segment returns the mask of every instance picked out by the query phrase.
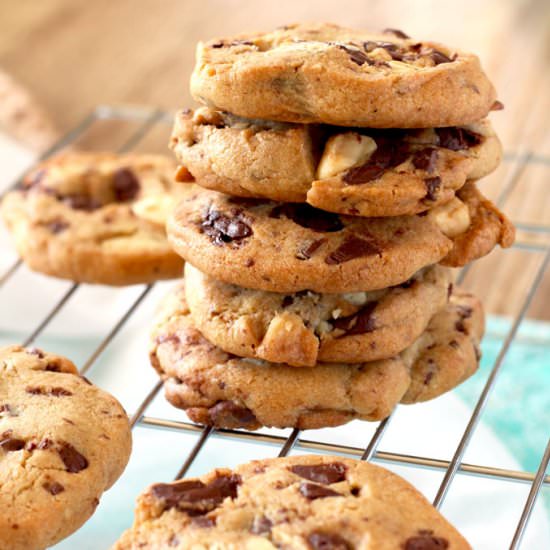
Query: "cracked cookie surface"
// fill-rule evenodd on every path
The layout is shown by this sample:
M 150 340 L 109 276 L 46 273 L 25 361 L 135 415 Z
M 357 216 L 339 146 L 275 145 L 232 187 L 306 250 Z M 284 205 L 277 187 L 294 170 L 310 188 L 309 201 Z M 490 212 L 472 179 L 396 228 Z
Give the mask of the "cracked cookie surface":
M 144 283 L 181 276 L 183 264 L 167 242 L 165 228 L 166 217 L 185 190 L 185 185 L 173 181 L 174 163 L 166 157 L 155 155 L 118 155 L 107 153 L 77 153 L 69 152 L 41 164 L 25 178 L 20 188 L 7 194 L 1 205 L 1 213 L 13 237 L 18 252 L 31 269 L 47 274 L 80 282 L 120 285 Z
M 318 362 L 363 362 L 392 357 L 414 342 L 424 330 L 432 317 L 445 306 L 452 277 L 450 270 L 439 266 L 427 267 L 402 285 L 377 291 L 342 294 L 322 294 L 306 291 L 295 294 L 285 294 L 247 289 L 221 282 L 204 274 L 188 263 L 185 268 L 186 297 L 194 324 L 208 340 L 228 353 L 301 367 L 314 365 Z
M 438 44 L 414 40 L 399 32 L 375 34 L 345 28 L 331 24 L 297 24 L 279 28 L 274 31 L 212 40 L 198 44 L 195 68 L 191 78 L 191 92 L 195 99 L 207 105 L 245 117 L 293 122 L 386 128 L 412 128 L 453 126 L 472 123 L 483 119 L 495 104 L 495 91 L 482 69 L 477 56 Z
M 493 171 L 500 162 L 501 146 L 488 120 L 464 127 L 409 130 L 380 130 L 280 123 L 260 120 L 249 120 L 203 107 L 193 111 L 183 111 L 177 114 L 170 145 L 181 164 L 186 166 L 201 186 L 236 196 L 262 198 L 286 202 L 307 202 L 321 209 L 345 214 L 369 217 L 415 214 L 449 201 L 467 179 L 478 179 Z
M 225 352 L 208 341 L 194 325 L 186 302 L 184 284 L 180 284 L 163 302 L 151 336 L 150 361 L 164 381 L 166 397 L 174 406 L 184 409 L 193 421 L 218 427 L 256 429 L 262 426 L 312 429 L 342 424 L 354 419 L 379 420 L 387 417 L 400 401 L 411 403 L 431 399 L 453 388 L 477 371 L 479 357 L 479 342 L 484 331 L 482 307 L 477 298 L 459 289 L 454 290 L 446 307 L 436 314 L 422 335 L 408 348 L 393 358 L 362 363 L 319 363 L 311 368 L 298 368 L 256 359 L 242 358 Z
M 272 550 L 279 548 L 302 550 L 402 549 L 407 550 L 466 550 L 471 547 L 455 528 L 408 482 L 387 470 L 367 462 L 332 456 L 314 456 L 310 455 L 258 460 L 231 469 L 217 469 L 199 478 L 189 478 L 170 483 L 153 484 L 138 498 L 134 526 L 121 536 L 113 550 L 166 548 L 185 549 L 192 548 L 226 550 Z
M 19 346 L 0 347 L 0 510 L 0 547 L 12 550 L 37 550 L 51 546 L 77 529 L 92 515 L 103 492 L 113 484 L 125 468 L 131 450 L 131 438 L 128 418 L 118 401 L 80 376 L 73 363 L 66 359 L 35 348 L 25 349 Z
M 440 262 L 455 266 L 463 265 L 486 254 L 496 245 L 511 246 L 514 235 L 513 226 L 490 202 L 483 198 L 473 183 L 468 182 L 450 202 L 418 215 L 380 218 L 367 218 L 340 215 L 321 210 L 304 203 L 279 203 L 267 200 L 232 197 L 194 185 L 188 185 L 188 193 L 168 219 L 168 236 L 176 251 L 186 260 L 205 273 L 219 280 L 244 287 L 283 293 L 291 293 L 307 290 L 323 293 L 339 293 L 376 290 L 402 284 L 424 267 Z M 454 250 L 455 242 L 461 245 Z

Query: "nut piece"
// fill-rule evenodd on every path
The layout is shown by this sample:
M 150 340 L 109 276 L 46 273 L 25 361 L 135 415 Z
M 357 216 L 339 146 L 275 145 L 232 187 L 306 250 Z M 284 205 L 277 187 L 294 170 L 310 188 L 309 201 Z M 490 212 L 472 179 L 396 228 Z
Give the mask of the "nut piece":
M 132 212 L 138 217 L 163 227 L 165 226 L 168 217 L 171 213 L 175 205 L 173 197 L 166 195 L 151 195 L 143 198 L 132 205 Z
M 454 196 L 452 200 L 429 211 L 429 216 L 439 227 L 446 236 L 452 238 L 466 231 L 470 225 L 471 222 L 469 210 L 466 204 Z
M 320 162 L 317 169 L 317 175 L 318 179 L 326 179 L 334 176 L 352 167 L 366 163 L 377 147 L 375 141 L 371 138 L 367 136 L 363 136 L 355 132 L 348 132 L 330 137 L 327 142 Z

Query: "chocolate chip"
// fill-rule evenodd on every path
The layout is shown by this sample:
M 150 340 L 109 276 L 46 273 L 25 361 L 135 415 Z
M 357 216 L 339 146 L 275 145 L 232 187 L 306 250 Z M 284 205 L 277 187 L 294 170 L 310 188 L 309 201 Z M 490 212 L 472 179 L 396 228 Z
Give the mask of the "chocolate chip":
M 382 251 L 379 245 L 373 240 L 365 240 L 353 235 L 346 238 L 341 245 L 337 247 L 334 251 L 325 258 L 325 263 L 329 265 L 337 265 L 357 258 L 371 255 L 380 254 Z
M 436 50 L 433 50 L 430 54 L 431 59 L 434 61 L 435 65 L 437 65 L 445 63 L 451 63 L 453 60 L 446 55 L 440 51 Z
M 300 260 L 307 260 L 311 258 L 317 250 L 319 248 L 328 240 L 326 239 L 320 239 L 309 242 L 311 243 L 304 245 L 298 249 L 295 257 Z
M 41 486 L 46 490 L 51 493 L 50 494 L 54 496 L 59 494 L 62 493 L 65 489 L 63 485 L 57 482 L 46 482 Z
M 441 185 L 441 178 L 437 176 L 435 177 L 425 178 L 424 183 L 426 187 L 427 192 L 426 193 L 425 199 L 432 201 L 436 200 L 437 197 L 436 194 Z
M 316 232 L 336 232 L 342 230 L 344 226 L 338 215 L 315 208 L 306 203 L 284 203 L 276 206 L 272 209 L 269 215 L 270 217 L 279 219 L 283 216 L 291 220 L 295 223 L 305 228 L 311 229 Z
M 368 303 L 357 312 L 351 315 L 333 320 L 332 323 L 335 329 L 339 329 L 346 332 L 340 337 L 368 333 L 373 332 L 376 328 L 376 320 L 372 315 L 378 304 L 375 300 L 372 302 Z
M 457 305 L 456 309 L 459 315 L 462 319 L 465 319 L 471 317 L 473 310 L 471 306 Z
M 393 132 L 392 137 L 380 138 L 376 139 L 377 148 L 365 164 L 352 168 L 345 172 L 342 178 L 344 182 L 352 185 L 364 183 L 375 180 L 382 176 L 386 170 L 396 167 L 404 162 L 410 156 L 409 145 L 398 139 L 399 133 Z
M 311 483 L 301 483 L 299 489 L 300 493 L 309 500 L 314 500 L 320 498 L 332 497 L 337 496 L 342 496 L 341 494 L 326 487 L 319 485 Z
M 350 550 L 354 547 L 344 539 L 338 535 L 333 533 L 326 533 L 318 531 L 310 533 L 307 539 L 310 547 L 314 550 Z
M 445 128 L 436 128 L 435 130 L 438 137 L 439 145 L 441 147 L 456 151 L 468 149 L 470 147 L 479 145 L 483 140 L 483 136 L 464 128 L 454 127 L 449 127 Z
M 246 222 L 242 211 L 237 209 L 233 212 L 233 216 L 230 217 L 216 210 L 210 209 L 205 216 L 201 225 L 203 232 L 208 235 L 213 243 L 220 246 L 224 244 L 245 239 L 253 234 L 252 229 Z
M 251 267 L 255 265 L 255 263 L 254 259 L 250 258 L 248 258 L 245 263 L 245 267 Z
M 497 100 L 495 100 L 490 109 L 492 111 L 499 111 L 504 109 L 504 104 L 501 102 Z
M 60 367 L 58 363 L 51 361 L 53 362 L 50 362 L 46 365 L 45 370 L 49 372 L 60 372 Z
M 449 283 L 447 291 L 447 299 L 449 299 L 452 294 L 453 290 L 453 283 Z
M 8 436 L 0 438 L 0 448 L 7 452 L 13 452 L 21 450 L 25 447 L 25 441 L 21 439 L 10 437 L 12 436 Z
M 140 189 L 139 181 L 133 171 L 127 168 L 121 168 L 114 173 L 113 180 L 113 189 L 115 197 L 118 202 L 124 202 L 132 200 L 136 197 Z
M 423 534 L 421 535 L 408 538 L 402 546 L 403 550 L 444 550 L 448 548 L 449 544 L 447 540 L 441 537 L 436 537 L 430 534 Z
M 406 52 L 396 44 L 391 42 L 377 41 L 367 41 L 363 43 L 364 50 L 369 53 L 378 48 L 381 48 L 385 50 L 389 53 L 393 60 L 402 61 Z
M 290 306 L 294 303 L 294 299 L 293 296 L 291 296 L 287 295 L 286 297 L 285 295 L 281 303 L 281 307 L 286 308 Z
M 463 319 L 459 319 L 461 320 L 456 321 L 455 325 L 455 329 L 459 332 L 463 333 L 467 333 L 467 330 L 465 325 Z
M 6 416 L 16 416 L 13 410 L 9 404 L 1 404 L 0 407 L 0 414 L 2 413 L 6 413 Z
M 151 489 L 154 496 L 162 502 L 164 509 L 176 508 L 184 512 L 193 517 L 204 515 L 217 507 L 227 498 L 234 499 L 237 495 L 237 488 L 241 481 L 239 475 L 221 475 L 217 477 L 209 483 L 205 484 L 199 480 L 185 480 L 169 484 L 156 484 Z
M 438 156 L 438 150 L 432 147 L 428 147 L 415 152 L 412 159 L 413 166 L 418 169 L 424 170 L 430 174 L 434 171 L 436 164 Z
M 231 401 L 221 401 L 209 408 L 209 415 L 213 425 L 227 425 L 245 427 L 248 425 L 253 425 L 257 423 L 257 419 L 251 410 L 243 406 L 238 405 Z
M 265 516 L 261 516 L 255 518 L 252 526 L 250 530 L 252 534 L 257 534 L 257 535 L 270 533 L 273 524 L 271 520 Z
M 51 221 L 44 224 L 45 227 L 50 230 L 50 232 L 54 234 L 58 234 L 62 232 L 67 229 L 70 225 L 68 222 L 60 219 L 56 219 Z
M 398 29 L 388 28 L 387 28 L 383 30 L 383 34 L 391 34 L 399 38 L 404 39 L 408 39 L 411 37 L 402 31 Z
M 252 42 L 247 40 L 233 40 L 232 42 L 226 43 L 222 41 L 219 41 L 211 45 L 212 48 L 216 48 L 230 47 L 240 45 L 247 45 L 252 46 L 256 45 Z
M 69 473 L 77 473 L 85 469 L 89 466 L 88 460 L 70 444 L 66 442 L 61 442 L 58 447 L 57 451 L 66 468 Z
M 293 473 L 305 479 L 326 485 L 342 481 L 346 479 L 346 468 L 344 464 L 337 462 L 333 462 L 335 463 L 312 465 L 295 465 L 289 468 Z
M 36 441 L 31 441 L 27 443 L 26 448 L 29 451 L 42 450 L 46 450 L 52 447 L 53 446 L 53 442 L 52 440 L 48 438 L 44 438 L 37 443 Z
M 66 396 L 70 396 L 74 395 L 70 391 L 60 387 L 53 387 L 48 389 L 43 387 L 31 387 L 29 386 L 25 388 L 26 393 L 33 395 L 42 395 L 58 397 Z

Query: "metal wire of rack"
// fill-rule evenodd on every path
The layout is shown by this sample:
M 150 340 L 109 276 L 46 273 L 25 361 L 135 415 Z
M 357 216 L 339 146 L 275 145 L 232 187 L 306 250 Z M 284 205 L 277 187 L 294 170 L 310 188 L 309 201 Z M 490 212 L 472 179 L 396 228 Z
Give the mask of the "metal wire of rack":
M 474 434 L 508 353 L 517 336 L 519 328 L 550 265 L 550 242 L 533 239 L 518 239 L 513 248 L 539 253 L 543 256 L 532 282 L 510 327 L 453 455 L 449 460 L 379 450 L 379 446 L 391 421 L 391 416 L 379 423 L 371 438 L 364 447 L 358 447 L 308 439 L 296 428 L 286 437 L 279 435 L 205 427 L 189 422 L 171 420 L 146 415 L 148 408 L 162 388 L 161 381 L 155 384 L 131 416 L 131 425 L 199 435 L 175 477 L 179 479 L 185 475 L 212 434 L 231 440 L 266 443 L 280 447 L 279 456 L 286 456 L 294 449 L 354 456 L 362 460 L 375 460 L 398 465 L 406 465 L 445 473 L 432 504 L 440 509 L 458 473 L 504 481 L 529 484 L 529 491 L 509 546 L 513 550 L 519 547 L 542 487 L 550 487 L 550 475 L 546 474 L 550 459 L 550 439 L 545 449 L 536 473 L 463 462 L 463 458 Z M 131 151 L 157 123 L 171 123 L 172 113 L 150 108 L 110 106 L 104 105 L 95 109 L 38 160 L 43 160 L 73 144 L 98 121 L 132 121 L 138 124 L 137 128 L 119 149 L 120 152 Z M 139 307 L 155 285 L 151 284 L 145 286 L 87 359 L 80 370 L 82 374 L 86 373 L 106 349 Z M 506 155 L 504 161 L 515 163 L 496 201 L 500 206 L 513 192 L 528 164 L 550 165 L 550 158 L 525 151 L 516 155 Z M 31 345 L 68 303 L 80 285 L 74 282 L 63 294 L 22 343 L 25 347 Z M 519 230 L 537 236 L 550 234 L 550 225 L 534 223 L 515 223 Z M 0 276 L 0 288 L 18 273 L 23 261 L 17 258 Z M 463 268 L 458 278 L 459 282 L 465 278 L 470 267 Z M 20 178 L 7 189 L 18 186 Z

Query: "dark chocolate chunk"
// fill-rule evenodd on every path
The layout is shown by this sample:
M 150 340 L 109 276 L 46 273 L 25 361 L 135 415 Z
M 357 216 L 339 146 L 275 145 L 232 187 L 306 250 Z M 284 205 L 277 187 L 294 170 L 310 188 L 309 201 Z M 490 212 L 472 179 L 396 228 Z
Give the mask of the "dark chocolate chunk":
M 386 170 L 396 167 L 404 162 L 410 155 L 408 144 L 398 139 L 398 135 L 394 135 L 394 139 L 390 138 L 379 138 L 376 140 L 377 148 L 365 164 L 350 169 L 345 172 L 342 178 L 345 183 L 352 185 L 364 183 L 375 180 L 382 176 Z
M 504 104 L 501 102 L 497 100 L 496 99 L 492 105 L 490 110 L 495 111 L 499 111 L 504 109 Z
M 454 127 L 447 127 L 445 128 L 436 128 L 435 130 L 439 140 L 439 146 L 445 148 L 456 151 L 468 149 L 470 147 L 477 146 L 482 142 L 483 138 L 481 135 L 464 128 Z
M 465 319 L 471 317 L 473 310 L 470 306 L 459 305 L 455 307 L 459 315 L 462 319 Z
M 77 473 L 87 468 L 89 464 L 87 459 L 70 444 L 66 442 L 61 442 L 58 447 L 57 451 L 66 468 L 67 471 L 71 473 Z
M 44 352 L 41 349 L 34 347 L 30 348 L 27 348 L 25 351 L 30 354 L 33 355 L 34 355 L 41 359 L 45 357 L 45 356 Z
M 342 496 L 341 494 L 326 487 L 312 483 L 301 483 L 299 489 L 300 493 L 309 500 L 314 500 L 320 498 L 332 497 L 337 496 Z
M 35 387 L 27 386 L 25 389 L 26 393 L 33 395 L 41 395 L 58 397 L 67 396 L 73 396 L 72 392 L 61 387 L 54 387 L 50 388 L 40 387 Z
M 399 38 L 404 39 L 408 39 L 411 37 L 399 29 L 387 28 L 383 30 L 384 35 L 385 34 L 391 34 Z
M 381 48 L 385 50 L 389 53 L 393 60 L 401 61 L 404 59 L 405 51 L 396 44 L 391 42 L 377 41 L 367 41 L 363 43 L 364 50 L 369 53 L 378 48 Z
M 63 492 L 65 489 L 63 485 L 57 482 L 46 482 L 42 485 L 45 490 L 47 490 L 52 495 L 54 496 L 59 494 Z
M 22 450 L 25 446 L 25 441 L 21 439 L 11 437 L 10 435 L 6 436 L 3 433 L 0 439 L 0 448 L 7 452 L 12 452 Z
M 212 48 L 216 48 L 216 49 L 220 48 L 229 47 L 240 45 L 245 45 L 254 46 L 254 43 L 250 41 L 246 40 L 234 40 L 226 44 L 224 41 L 219 41 L 212 44 L 211 45 Z
M 114 173 L 113 180 L 113 189 L 117 202 L 124 202 L 132 200 L 136 197 L 140 189 L 139 181 L 133 171 L 127 168 L 121 168 Z
M 414 167 L 418 169 L 424 170 L 430 174 L 434 171 L 438 156 L 438 152 L 436 148 L 428 147 L 415 152 L 412 158 L 412 162 Z
M 63 197 L 57 197 L 65 204 L 71 208 L 77 210 L 92 211 L 97 209 L 101 207 L 101 203 L 97 200 L 93 198 L 86 195 L 70 195 Z
M 246 222 L 242 211 L 236 208 L 232 213 L 232 218 L 216 210 L 210 209 L 205 216 L 201 225 L 203 232 L 208 235 L 213 243 L 220 246 L 224 244 L 245 239 L 253 234 L 253 230 Z
M 436 65 L 442 64 L 445 63 L 451 63 L 453 60 L 446 55 L 440 51 L 436 50 L 433 50 L 430 54 L 430 56 Z
M 294 303 L 294 299 L 293 296 L 287 295 L 285 295 L 281 303 L 281 307 L 286 308 L 290 306 Z
M 293 473 L 305 479 L 326 485 L 342 481 L 346 479 L 346 468 L 344 464 L 337 462 L 332 463 L 313 465 L 296 465 L 289 468 Z
M 329 265 L 337 265 L 357 258 L 381 253 L 382 251 L 379 245 L 373 240 L 365 240 L 353 235 L 348 237 L 331 253 L 325 258 L 325 262 Z
M 309 545 L 312 550 L 350 550 L 354 547 L 340 536 L 334 533 L 328 533 L 317 531 L 310 534 L 307 539 Z
M 252 526 L 250 530 L 252 534 L 265 534 L 270 533 L 273 524 L 271 520 L 265 516 L 261 516 L 255 518 Z
M 185 480 L 169 484 L 157 484 L 152 487 L 152 493 L 157 499 L 161 500 L 165 509 L 173 508 L 177 508 L 191 516 L 199 516 L 204 515 L 218 506 L 227 498 L 234 499 L 237 495 L 237 488 L 241 481 L 239 475 L 221 475 L 209 483 L 205 484 L 199 480 Z
M 408 538 L 402 546 L 403 550 L 446 550 L 449 546 L 448 541 L 444 538 L 440 537 L 436 537 L 430 534 L 422 534 Z
M 353 335 L 362 334 L 373 332 L 376 328 L 376 320 L 373 313 L 378 304 L 375 300 L 372 302 L 368 303 L 357 312 L 349 316 L 338 318 L 332 321 L 331 321 L 335 329 L 339 329 L 345 331 L 341 337 Z
M 368 64 L 372 64 L 372 60 L 369 59 L 367 55 L 360 50 L 355 48 L 350 47 L 343 44 L 337 44 L 337 47 L 345 51 L 349 56 L 351 60 L 358 65 L 361 66 L 366 63 Z
M 307 260 L 311 258 L 317 250 L 319 248 L 328 240 L 326 239 L 318 239 L 311 242 L 299 248 L 296 254 L 296 258 L 300 260 Z
M 7 416 L 16 416 L 12 408 L 9 404 L 5 403 L 6 404 L 0 404 L 0 413 L 6 413 Z
M 465 333 L 466 335 L 467 331 L 466 327 L 464 323 L 464 319 L 461 319 L 455 322 L 455 328 L 458 332 Z
M 283 216 L 291 220 L 295 223 L 305 228 L 311 229 L 316 232 L 336 232 L 342 230 L 344 227 L 338 215 L 315 208 L 306 203 L 284 203 L 276 206 L 272 209 L 269 215 L 270 217 L 279 219 Z
M 459 345 L 458 341 L 454 339 L 449 342 L 449 346 L 453 348 L 454 349 L 458 349 Z
M 441 185 L 441 178 L 438 176 L 434 177 L 426 178 L 425 177 L 424 182 L 427 191 L 425 198 L 428 200 L 433 201 L 437 198 L 436 194 Z
M 243 406 L 238 405 L 231 401 L 221 401 L 209 408 L 209 415 L 211 420 L 214 425 L 224 424 L 229 424 L 236 426 L 246 427 L 248 425 L 257 424 L 257 419 L 251 410 Z
M 202 516 L 192 517 L 191 523 L 195 526 L 203 528 L 208 528 L 213 527 L 216 523 L 215 518 L 204 517 Z

